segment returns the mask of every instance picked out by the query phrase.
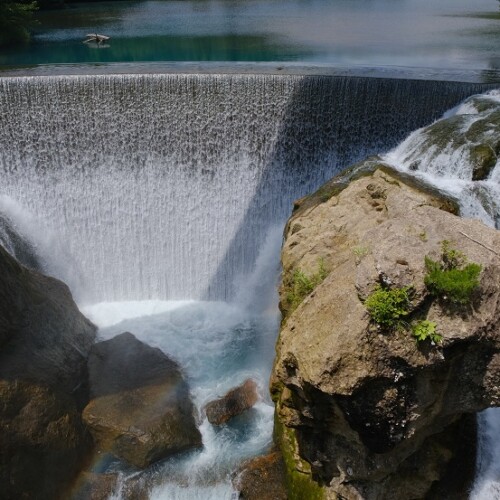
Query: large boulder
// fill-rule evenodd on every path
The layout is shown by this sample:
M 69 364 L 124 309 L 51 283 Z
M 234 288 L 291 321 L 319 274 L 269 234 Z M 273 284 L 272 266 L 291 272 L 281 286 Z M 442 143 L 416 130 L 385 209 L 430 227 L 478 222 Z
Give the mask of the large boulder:
M 230 390 L 222 397 L 216 400 L 209 402 L 204 408 L 209 422 L 214 425 L 220 425 L 227 422 L 232 418 L 244 412 L 254 406 L 258 399 L 257 385 L 255 381 L 251 379 L 247 379 L 243 384 Z
M 27 269 L 18 263 L 0 245 L 0 479 L 3 498 L 25 498 L 54 499 L 62 496 L 77 472 L 88 450 L 89 438 L 81 422 L 80 411 L 86 400 L 86 361 L 97 330 L 78 310 L 66 285 L 57 280 Z
M 127 332 L 117 336 L 110 340 L 98 343 L 92 348 L 88 363 L 90 387 L 90 401 L 84 410 L 83 417 L 93 436 L 99 452 L 108 452 L 139 468 L 144 468 L 156 461 L 176 453 L 201 446 L 201 435 L 196 426 L 194 415 L 194 407 L 190 397 L 188 385 L 184 379 L 178 364 L 169 358 L 160 350 L 149 346 L 141 342 L 133 335 Z
M 451 498 L 463 498 L 474 467 L 474 419 L 469 416 L 490 406 L 500 405 L 500 256 L 500 233 L 474 220 L 461 219 L 452 213 L 455 205 L 436 193 L 411 185 L 407 178 L 384 167 L 324 196 L 302 200 L 287 226 L 282 254 L 283 282 L 280 292 L 283 319 L 271 385 L 277 413 L 276 432 L 285 460 L 289 498 L 401 499 L 442 498 L 444 482 Z M 471 305 L 453 309 L 431 297 L 424 283 L 426 255 L 439 261 L 443 240 L 448 240 L 471 261 L 481 264 L 480 288 Z M 429 341 L 417 343 L 408 328 L 385 330 L 372 322 L 363 301 L 381 284 L 388 287 L 412 287 L 411 314 L 407 320 L 420 319 L 435 323 L 444 340 L 436 346 Z M 299 279 L 312 285 L 307 288 L 294 286 Z

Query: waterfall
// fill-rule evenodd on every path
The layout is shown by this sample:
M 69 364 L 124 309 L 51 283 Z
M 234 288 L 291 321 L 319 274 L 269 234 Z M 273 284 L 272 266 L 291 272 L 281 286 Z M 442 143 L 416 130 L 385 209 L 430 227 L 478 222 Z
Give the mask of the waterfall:
M 126 331 L 175 358 L 184 369 L 198 410 L 250 376 L 258 382 L 262 398 L 243 420 L 216 430 L 204 419 L 200 426 L 205 447 L 200 451 L 157 464 L 137 477 L 117 464 L 122 480 L 113 498 L 123 498 L 129 483 L 137 480 L 152 499 L 233 498 L 230 475 L 242 460 L 264 451 L 271 441 L 274 411 L 266 390 L 279 320 L 275 285 L 282 229 L 295 199 L 313 191 L 334 174 L 366 156 L 393 148 L 411 132 L 435 119 L 468 96 L 490 87 L 482 84 L 348 77 L 249 75 L 156 75 L 131 75 L 16 77 L 0 79 L 0 240 L 22 261 L 21 247 L 30 249 L 37 259 L 32 265 L 67 282 L 86 315 L 98 325 L 101 340 Z M 95 455 L 92 470 L 108 470 L 109 464 Z
M 149 299 L 226 299 L 234 295 L 234 278 L 252 271 L 260 246 L 269 227 L 286 221 L 293 200 L 309 192 L 350 163 L 394 146 L 410 131 L 430 121 L 471 94 L 486 88 L 481 84 L 340 77 L 249 75 L 175 75 L 130 75 L 19 77 L 0 79 L 0 195 L 4 205 L 22 207 L 9 213 L 14 225 L 30 227 L 31 240 L 43 262 L 44 270 L 68 282 L 80 302 Z

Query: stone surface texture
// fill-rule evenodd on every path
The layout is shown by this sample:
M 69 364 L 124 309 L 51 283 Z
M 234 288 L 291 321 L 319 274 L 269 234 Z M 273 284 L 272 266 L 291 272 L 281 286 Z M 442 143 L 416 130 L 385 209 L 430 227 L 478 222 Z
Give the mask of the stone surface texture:
M 440 485 L 448 478 L 451 465 L 458 472 L 448 488 L 460 499 L 474 461 L 474 440 L 462 440 L 461 436 L 475 434 L 471 414 L 500 403 L 500 233 L 475 220 L 462 219 L 453 214 L 453 204 L 436 194 L 413 185 L 403 176 L 386 168 L 381 168 L 326 196 L 324 189 L 298 203 L 285 231 L 285 240 L 282 252 L 283 282 L 280 292 L 281 308 L 284 315 L 271 382 L 271 391 L 276 404 L 276 433 L 286 464 L 289 498 L 328 498 L 383 500 L 440 498 Z M 471 305 L 452 311 L 430 297 L 424 283 L 426 255 L 439 261 L 442 240 L 448 240 L 471 261 L 482 265 L 480 288 Z M 396 287 L 412 286 L 412 309 L 414 316 L 435 322 L 443 340 L 438 346 L 427 341 L 417 344 L 408 331 L 383 331 L 372 323 L 363 302 L 380 282 Z M 329 275 L 291 312 L 287 297 L 291 277 L 297 268 L 310 275 L 316 272 L 321 260 Z
M 275 451 L 263 456 L 259 456 L 244 463 L 240 468 L 233 482 L 234 487 L 239 493 L 239 498 L 243 500 L 286 500 L 284 465 L 282 457 L 279 452 Z
M 204 407 L 209 422 L 214 425 L 220 425 L 227 422 L 232 418 L 244 412 L 254 406 L 259 399 L 256 382 L 252 379 L 248 379 L 241 385 L 228 391 L 224 396 L 216 400 L 210 402 Z
M 86 360 L 95 336 L 95 328 L 78 310 L 66 285 L 57 280 L 27 269 L 18 263 L 0 245 L 0 478 L 2 498 L 22 498 L 55 499 L 62 497 L 77 473 L 89 449 L 90 441 L 80 418 L 80 410 L 86 399 L 87 372 Z
M 144 468 L 156 461 L 176 453 L 201 446 L 201 435 L 196 426 L 194 415 L 194 407 L 189 394 L 189 388 L 177 363 L 166 356 L 161 350 L 149 346 L 141 342 L 130 333 L 123 333 L 110 340 L 94 344 L 89 359 L 90 402 L 83 411 L 83 419 L 89 427 L 99 452 L 110 453 L 136 467 Z

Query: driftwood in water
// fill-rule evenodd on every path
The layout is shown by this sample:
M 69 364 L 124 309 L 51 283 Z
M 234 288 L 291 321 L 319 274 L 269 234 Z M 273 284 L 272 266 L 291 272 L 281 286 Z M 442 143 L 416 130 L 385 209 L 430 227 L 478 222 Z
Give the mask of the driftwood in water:
M 94 34 L 87 34 L 87 36 L 86 40 L 82 43 L 86 43 L 93 42 L 100 44 L 110 39 L 110 37 L 103 35 L 101 35 L 96 33 Z

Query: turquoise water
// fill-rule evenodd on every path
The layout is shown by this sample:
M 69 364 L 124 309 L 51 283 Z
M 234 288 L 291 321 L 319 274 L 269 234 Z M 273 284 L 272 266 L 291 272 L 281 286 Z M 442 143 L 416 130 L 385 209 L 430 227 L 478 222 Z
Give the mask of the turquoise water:
M 498 2 L 493 0 L 367 0 L 152 0 L 148 1 L 127 1 L 75 4 L 62 10 L 38 13 L 40 24 L 31 45 L 19 49 L 3 50 L 0 54 L 0 66 L 126 62 L 193 61 L 294 62 L 351 66 L 401 66 L 446 69 L 494 69 L 500 67 L 500 21 L 498 17 Z M 102 46 L 91 46 L 82 43 L 85 35 L 96 31 L 111 37 L 110 42 Z

